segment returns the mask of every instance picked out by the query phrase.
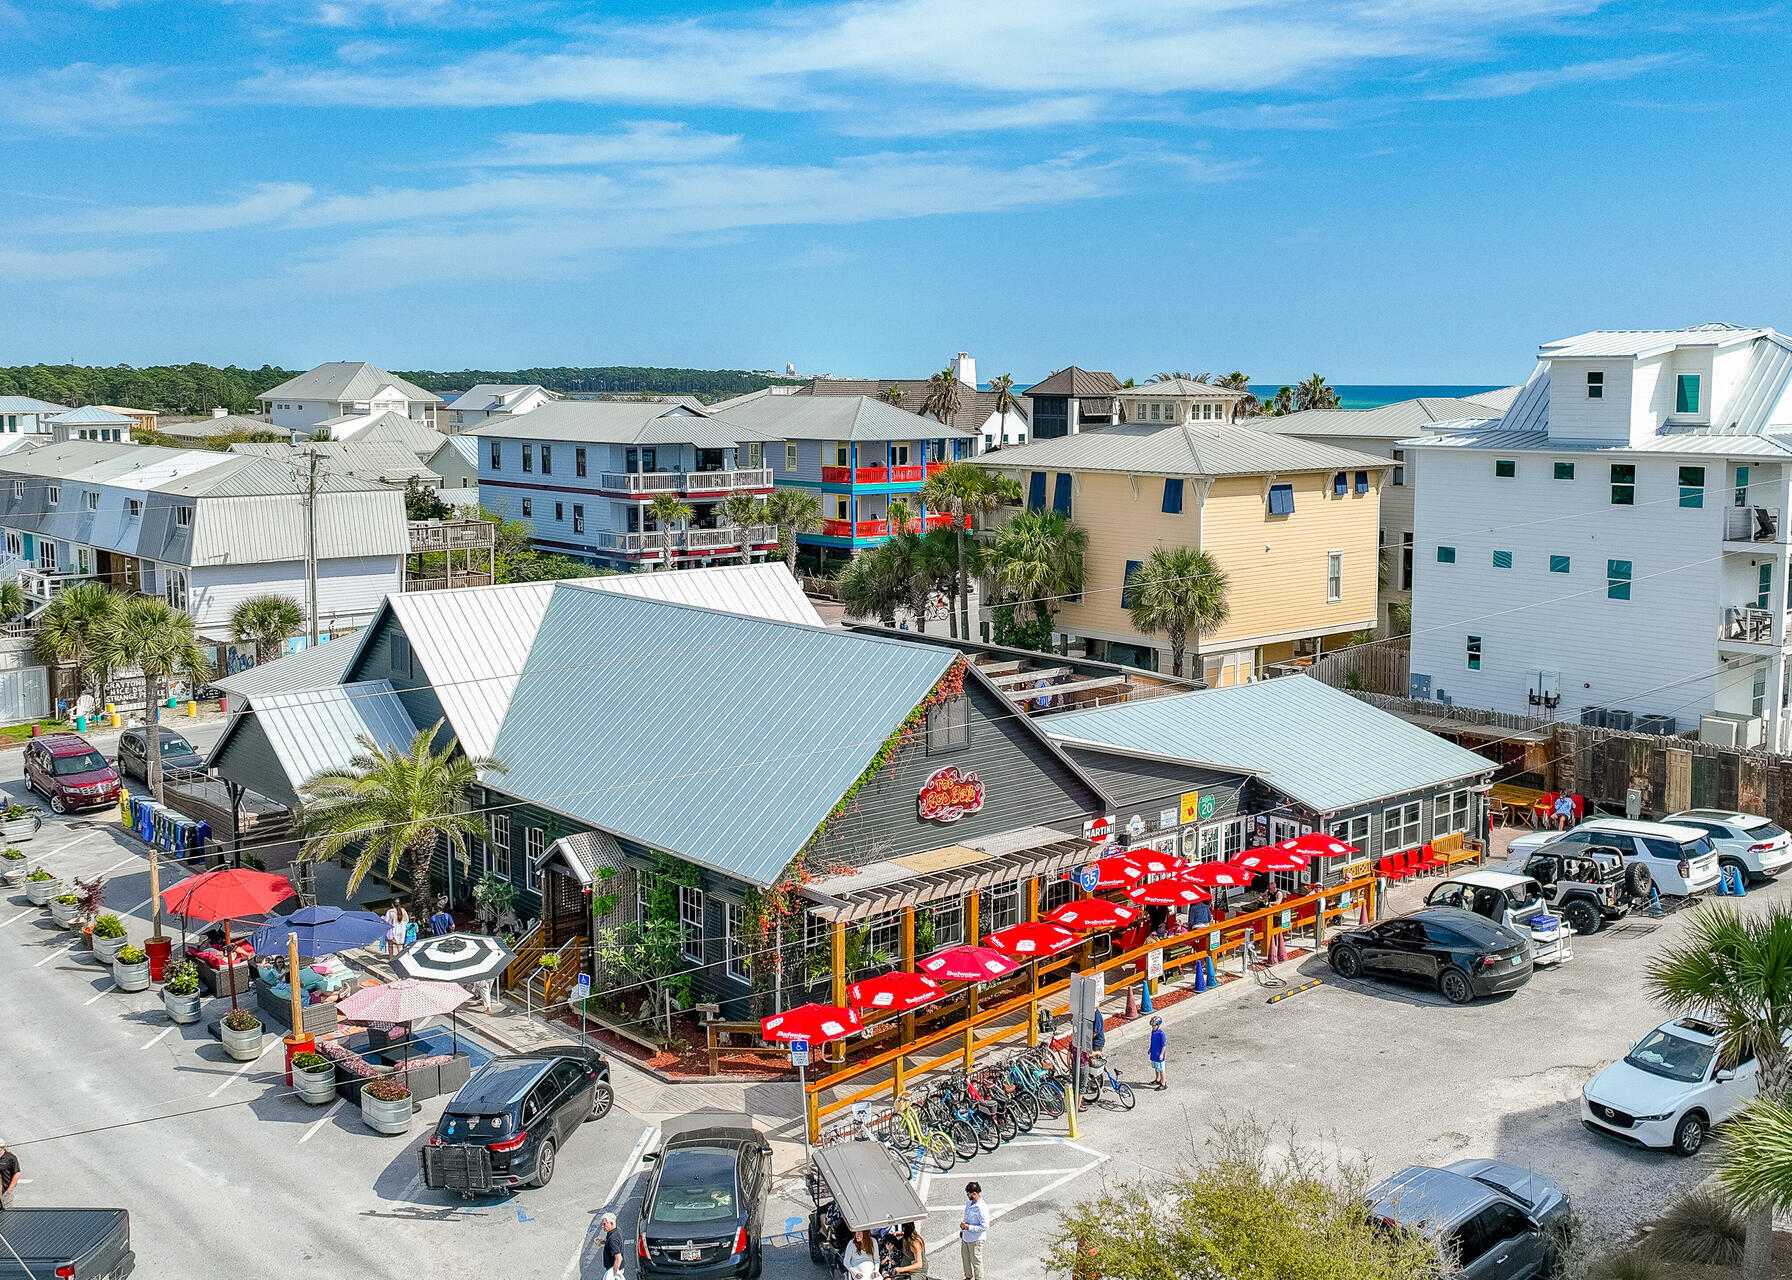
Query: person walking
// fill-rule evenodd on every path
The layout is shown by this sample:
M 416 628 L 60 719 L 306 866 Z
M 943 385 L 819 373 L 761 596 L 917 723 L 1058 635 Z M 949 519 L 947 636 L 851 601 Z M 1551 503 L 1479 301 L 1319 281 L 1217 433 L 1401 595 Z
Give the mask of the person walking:
M 388 908 L 383 918 L 388 927 L 385 943 L 386 954 L 389 959 L 395 957 L 403 947 L 408 919 L 407 914 L 402 906 L 395 902 Z
M 988 1212 L 981 1199 L 980 1182 L 972 1181 L 966 1185 L 966 1203 L 960 1227 L 961 1256 L 965 1280 L 983 1280 L 983 1245 L 988 1229 Z
M 1167 1037 L 1162 1028 L 1162 1019 L 1158 1015 L 1151 1018 L 1151 1030 L 1149 1048 L 1149 1057 L 1154 1073 L 1154 1088 L 1161 1091 L 1167 1087 L 1165 1080 L 1165 1054 L 1167 1046 Z
M 623 1263 L 624 1256 L 622 1239 L 615 1213 L 607 1212 L 601 1217 L 601 1225 L 605 1233 L 602 1249 L 603 1270 L 603 1280 L 624 1280 Z
M 20 1181 L 20 1165 L 17 1157 L 7 1150 L 4 1142 L 0 1140 L 0 1210 L 9 1209 L 13 1206 L 14 1196 Z

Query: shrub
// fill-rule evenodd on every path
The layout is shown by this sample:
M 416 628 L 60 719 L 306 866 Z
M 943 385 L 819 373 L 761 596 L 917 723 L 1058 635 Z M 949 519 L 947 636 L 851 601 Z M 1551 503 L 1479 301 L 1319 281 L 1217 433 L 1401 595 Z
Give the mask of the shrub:
M 164 991 L 174 995 L 184 997 L 198 994 L 200 987 L 197 965 L 191 961 L 182 960 L 171 965 L 167 971 Z
M 1674 1271 L 1666 1261 L 1642 1248 L 1630 1248 L 1606 1255 L 1594 1261 L 1584 1273 L 1584 1280 L 1674 1280 Z
M 57 896 L 54 900 L 58 905 L 71 906 L 78 905 L 80 900 L 77 896 L 71 893 L 65 893 Z
M 484 919 L 497 919 L 513 907 L 518 891 L 513 883 L 494 873 L 487 871 L 475 885 L 473 896 L 477 912 Z
M 292 1064 L 295 1069 L 306 1071 L 315 1071 L 333 1066 L 331 1060 L 316 1052 L 304 1052 L 294 1056 Z
M 1647 1249 L 1661 1258 L 1676 1262 L 1728 1267 L 1738 1266 L 1742 1260 L 1746 1225 L 1744 1217 L 1727 1197 L 1716 1191 L 1698 1188 L 1672 1202 L 1656 1221 L 1647 1242 Z
M 147 959 L 147 955 L 141 948 L 131 945 L 126 945 L 117 952 L 116 957 L 117 962 L 126 965 L 132 965 L 144 963 Z
M 23 860 L 25 855 L 18 848 L 7 848 L 2 852 L 0 852 L 0 856 L 7 860 Z
M 363 1090 L 380 1102 L 396 1102 L 410 1098 L 411 1092 L 406 1084 L 396 1079 L 384 1078 L 363 1085 Z
M 105 913 L 96 918 L 93 925 L 93 933 L 95 937 L 112 938 L 123 937 L 126 933 L 126 927 L 120 917 L 113 913 Z
M 557 968 L 559 961 L 559 957 L 555 954 L 550 953 L 541 957 L 539 964 L 542 969 L 551 971 Z
M 236 1009 L 225 1015 L 223 1025 L 232 1031 L 245 1032 L 260 1030 L 262 1025 L 258 1018 L 248 1010 L 242 1009 Z
M 15 803 L 7 803 L 4 807 L 3 817 L 7 820 L 14 820 L 26 817 L 28 811 L 25 805 Z
M 38 882 L 48 881 L 54 878 L 49 872 L 41 867 L 37 867 L 27 874 L 26 880 Z

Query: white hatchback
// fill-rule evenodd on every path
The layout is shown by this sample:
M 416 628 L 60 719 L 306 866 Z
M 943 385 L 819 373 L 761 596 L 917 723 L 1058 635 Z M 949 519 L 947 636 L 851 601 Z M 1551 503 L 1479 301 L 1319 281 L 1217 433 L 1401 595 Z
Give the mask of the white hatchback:
M 1696 827 L 1613 818 L 1595 818 L 1565 833 L 1534 832 L 1513 840 L 1509 855 L 1515 859 L 1540 849 L 1557 845 L 1603 847 L 1618 851 L 1626 864 L 1644 864 L 1663 895 L 1690 896 L 1715 888 L 1720 875 L 1718 854 L 1706 832 Z
M 1694 827 L 1707 832 L 1717 850 L 1721 864 L 1739 864 L 1751 879 L 1776 875 L 1792 864 L 1792 835 L 1766 817 L 1716 809 L 1694 809 L 1671 815 L 1663 821 L 1670 824 Z
M 1692 1156 L 1701 1148 L 1712 1127 L 1729 1119 L 1755 1098 L 1757 1063 L 1751 1055 L 1733 1066 L 1723 1064 L 1715 1028 L 1698 1018 L 1682 1018 L 1658 1027 L 1632 1046 L 1630 1052 L 1595 1075 L 1582 1089 L 1581 1118 L 1587 1127 L 1649 1148 L 1669 1149 L 1682 1156 Z

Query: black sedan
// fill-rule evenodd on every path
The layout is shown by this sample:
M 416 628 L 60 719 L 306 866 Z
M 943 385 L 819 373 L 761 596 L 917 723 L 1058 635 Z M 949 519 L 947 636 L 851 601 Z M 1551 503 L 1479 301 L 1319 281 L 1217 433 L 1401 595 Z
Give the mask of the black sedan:
M 637 1251 L 641 1275 L 676 1277 L 758 1277 L 762 1267 L 762 1226 L 771 1178 L 771 1146 L 747 1116 L 699 1114 L 666 1123 L 662 1146 L 646 1158 L 654 1164 L 640 1215 Z
M 529 1054 L 496 1058 L 479 1069 L 448 1103 L 430 1139 L 419 1153 L 426 1185 L 469 1196 L 527 1184 L 544 1187 L 552 1179 L 558 1152 L 584 1122 L 605 1116 L 613 1100 L 608 1062 L 596 1050 L 570 1045 Z
M 203 768 L 203 757 L 184 737 L 172 729 L 158 725 L 162 770 L 171 774 Z M 122 776 L 147 779 L 146 747 L 148 742 L 146 729 L 140 727 L 127 730 L 119 737 L 117 767 Z
M 1436 987 L 1452 1003 L 1463 1004 L 1473 999 L 1512 991 L 1528 982 L 1534 969 L 1530 943 L 1511 928 L 1457 908 L 1428 908 L 1334 936 L 1329 945 L 1329 962 L 1336 973 L 1345 978 L 1372 976 Z

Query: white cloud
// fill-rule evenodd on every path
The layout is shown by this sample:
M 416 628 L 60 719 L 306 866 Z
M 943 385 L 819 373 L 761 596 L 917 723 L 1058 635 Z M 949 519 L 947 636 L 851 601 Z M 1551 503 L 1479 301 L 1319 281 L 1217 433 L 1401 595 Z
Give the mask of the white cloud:
M 1612 82 L 1631 78 L 1667 65 L 1675 59 L 1670 55 L 1644 55 L 1627 58 L 1591 61 L 1559 67 L 1513 71 L 1475 78 L 1450 87 L 1431 92 L 1427 97 L 1439 101 L 1488 99 L 1520 96 L 1537 91 L 1593 82 Z
M 123 251 L 108 249 L 85 249 L 62 252 L 45 252 L 0 245 L 0 279 L 18 282 L 53 282 L 110 277 L 127 274 L 159 260 L 160 255 L 150 251 Z
M 498 137 L 498 150 L 463 162 L 470 166 L 508 167 L 593 166 L 626 163 L 691 161 L 716 158 L 738 149 L 742 136 L 693 131 L 682 122 L 649 120 L 626 122 L 620 132 L 600 134 L 509 133 Z
M 8 78 L 6 91 L 0 95 L 0 119 L 35 132 L 71 135 L 144 126 L 175 118 L 180 113 L 173 105 L 147 97 L 141 90 L 157 73 L 144 68 L 77 63 L 56 69 L 17 71 Z
M 312 195 L 312 187 L 296 183 L 263 183 L 236 200 L 209 205 L 120 207 L 53 219 L 42 219 L 29 229 L 46 233 L 146 235 L 213 232 L 278 222 L 302 206 Z
M 836 125 L 841 133 L 863 137 L 914 137 L 1039 128 L 1090 121 L 1107 114 L 1107 99 L 1096 95 L 1035 98 L 999 106 L 968 106 L 957 109 L 888 112 L 869 108 L 852 110 Z

